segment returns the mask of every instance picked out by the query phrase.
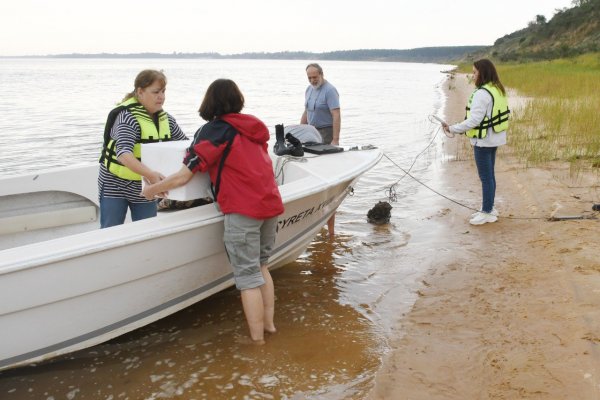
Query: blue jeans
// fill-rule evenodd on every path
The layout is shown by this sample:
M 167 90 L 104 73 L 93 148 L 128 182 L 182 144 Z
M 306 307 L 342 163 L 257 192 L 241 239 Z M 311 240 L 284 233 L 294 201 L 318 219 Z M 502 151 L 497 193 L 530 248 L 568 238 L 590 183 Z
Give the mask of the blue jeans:
M 140 220 L 157 216 L 157 202 L 134 203 L 122 198 L 112 198 L 100 196 L 100 220 L 101 228 L 106 228 L 124 223 L 128 208 L 131 210 L 131 215 L 132 221 Z
M 488 213 L 492 211 L 494 204 L 496 187 L 495 172 L 495 162 L 497 147 L 482 147 L 474 146 L 474 157 L 482 187 L 482 204 L 481 211 Z

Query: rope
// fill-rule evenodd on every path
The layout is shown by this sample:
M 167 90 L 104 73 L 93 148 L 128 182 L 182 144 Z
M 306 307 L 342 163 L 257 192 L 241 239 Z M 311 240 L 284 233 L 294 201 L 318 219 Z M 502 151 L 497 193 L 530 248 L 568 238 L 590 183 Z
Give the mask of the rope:
M 432 114 L 428 116 L 428 120 L 432 123 L 435 124 L 439 124 L 440 126 L 441 127 L 444 122 L 443 120 L 435 115 Z M 455 134 L 451 132 L 447 132 L 444 130 L 445 135 L 450 138 L 454 138 L 455 136 Z
M 408 170 L 406 171 L 392 160 L 385 154 L 383 155 L 405 173 L 405 174 L 398 179 L 394 184 L 392 184 L 386 192 L 386 197 L 388 197 L 390 201 L 395 202 L 397 201 L 397 196 L 396 192 L 395 187 L 404 177 L 408 175 L 413 179 L 420 183 L 415 177 L 410 174 L 410 172 L 418 159 L 423 153 L 429 149 L 434 142 L 438 135 L 442 127 L 441 123 L 436 130 L 432 138 L 428 144 L 414 159 Z M 429 118 L 430 122 L 434 122 L 430 119 L 434 116 L 430 115 Z
M 409 176 L 412 179 L 437 195 L 457 205 L 472 211 L 476 212 L 480 211 L 447 196 L 439 192 L 421 181 L 411 174 L 410 172 L 417 160 L 433 143 L 437 137 L 442 126 L 440 124 L 436 130 L 433 137 L 426 147 L 416 156 L 408 170 L 406 170 L 399 165 L 386 154 L 382 155 L 405 174 L 400 178 L 386 190 L 386 195 L 391 202 L 397 202 L 397 194 L 395 188 L 398 184 L 405 176 Z M 545 217 L 499 217 L 499 218 L 519 220 L 542 220 L 555 221 L 562 220 L 585 219 L 596 219 L 595 216 L 585 216 L 566 217 L 555 217 L 553 216 L 549 218 Z M 430 122 L 433 122 L 431 114 L 429 117 Z
M 384 157 L 388 159 L 393 164 L 406 174 L 403 176 L 408 176 L 418 183 L 425 187 L 434 193 L 458 205 L 474 211 L 480 211 L 466 205 L 443 194 L 432 188 L 415 177 L 408 171 L 405 170 L 385 154 L 384 153 Z M 396 190 L 392 188 L 397 184 L 397 183 L 391 186 L 389 191 Z M 390 198 L 391 201 L 397 201 L 393 200 Z
M 307 162 L 307 157 L 296 157 L 288 155 L 285 155 L 277 157 L 277 161 L 275 167 L 275 178 L 279 183 L 280 185 L 284 185 L 284 168 L 287 163 L 292 162 Z M 281 181 L 279 182 L 278 178 L 281 177 Z
M 436 130 L 434 135 L 426 147 L 419 153 L 417 155 L 414 159 L 408 170 L 409 171 L 406 171 L 402 168 L 399 166 L 388 157 L 384 154 L 388 159 L 402 170 L 405 174 L 398 179 L 389 189 L 390 193 L 391 193 L 393 189 L 395 196 L 395 190 L 392 188 L 395 186 L 407 175 L 414 179 L 416 179 L 409 174 L 419 157 L 429 149 L 434 142 L 438 135 L 441 128 L 441 126 L 439 126 Z

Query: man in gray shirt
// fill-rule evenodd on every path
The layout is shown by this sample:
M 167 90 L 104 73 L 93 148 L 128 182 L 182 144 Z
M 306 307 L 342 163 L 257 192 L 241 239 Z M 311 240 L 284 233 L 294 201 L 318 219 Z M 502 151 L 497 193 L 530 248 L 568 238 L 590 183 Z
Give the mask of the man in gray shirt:
M 323 139 L 323 143 L 335 145 L 339 145 L 341 122 L 339 95 L 335 87 L 324 79 L 323 70 L 319 64 L 315 63 L 311 63 L 306 68 L 307 77 L 310 84 L 305 91 L 305 108 L 300 121 L 301 124 L 309 124 L 315 127 L 319 132 Z M 327 222 L 329 236 L 332 240 L 334 236 L 335 212 Z
M 323 70 L 319 64 L 313 63 L 306 67 L 307 77 L 310 83 L 305 92 L 305 108 L 300 121 L 301 124 L 309 124 L 315 127 L 321 134 L 323 138 L 323 142 L 327 144 L 339 145 L 341 122 L 339 95 L 335 87 L 330 83 L 324 79 Z

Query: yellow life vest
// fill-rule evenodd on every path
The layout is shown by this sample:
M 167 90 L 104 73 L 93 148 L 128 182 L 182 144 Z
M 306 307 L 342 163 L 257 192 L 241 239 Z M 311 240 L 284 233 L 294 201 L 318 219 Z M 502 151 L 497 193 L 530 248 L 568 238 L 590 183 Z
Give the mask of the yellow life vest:
M 141 143 L 147 143 L 158 142 L 171 140 L 171 136 L 168 115 L 162 110 L 157 113 L 157 121 L 155 122 L 142 105 L 134 98 L 130 98 L 119 105 L 109 113 L 105 127 L 103 148 L 99 163 L 103 163 L 109 171 L 120 178 L 135 181 L 140 181 L 142 177 L 118 161 L 116 154 L 116 141 L 110 138 L 110 132 L 114 124 L 119 113 L 127 109 L 135 118 L 140 128 L 141 134 L 139 141 L 134 144 L 133 150 L 133 154 L 137 159 L 141 161 Z
M 507 130 L 510 111 L 508 107 L 507 98 L 495 85 L 488 83 L 478 88 L 471 94 L 466 109 L 466 120 L 471 116 L 471 106 L 475 93 L 479 90 L 486 90 L 492 97 L 493 104 L 492 111 L 492 117 L 490 118 L 486 115 L 479 126 L 466 132 L 466 136 L 472 138 L 482 138 L 486 137 L 488 128 L 492 127 L 494 132 L 501 132 Z

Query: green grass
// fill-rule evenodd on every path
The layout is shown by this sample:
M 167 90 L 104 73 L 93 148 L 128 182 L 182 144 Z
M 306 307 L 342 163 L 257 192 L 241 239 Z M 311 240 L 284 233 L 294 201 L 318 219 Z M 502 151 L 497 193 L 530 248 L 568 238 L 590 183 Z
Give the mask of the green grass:
M 550 61 L 515 64 L 498 64 L 498 70 L 502 81 L 508 86 L 516 89 L 521 93 L 528 96 L 558 98 L 563 99 L 576 99 L 599 95 L 600 83 L 600 53 L 593 53 L 570 59 L 562 59 Z
M 498 72 L 504 85 L 517 91 L 518 95 L 528 99 L 524 106 L 518 108 L 511 104 L 512 119 L 508 134 L 509 145 L 507 150 L 511 151 L 528 165 L 538 164 L 550 161 L 563 161 L 571 163 L 572 170 L 577 171 L 583 168 L 600 168 L 600 53 L 591 53 L 574 58 L 540 62 L 497 64 Z M 464 65 L 459 69 L 470 72 L 471 66 Z

